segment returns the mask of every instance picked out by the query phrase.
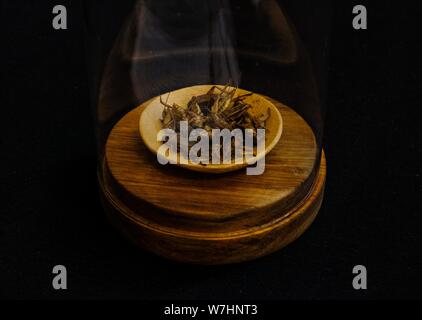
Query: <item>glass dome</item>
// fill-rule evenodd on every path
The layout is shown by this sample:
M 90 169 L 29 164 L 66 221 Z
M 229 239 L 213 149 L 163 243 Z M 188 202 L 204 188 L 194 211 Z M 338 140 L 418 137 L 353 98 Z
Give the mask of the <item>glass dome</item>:
M 213 0 L 201 1 L 189 0 L 167 1 L 139 0 L 122 2 L 108 1 L 87 1 L 86 6 L 90 73 L 92 77 L 92 100 L 96 122 L 99 162 L 99 180 L 106 210 L 113 223 L 126 235 L 142 247 L 169 258 L 188 262 L 218 264 L 249 260 L 272 252 L 291 242 L 311 224 L 322 201 L 322 196 L 317 196 L 313 211 L 303 213 L 294 232 L 278 227 L 258 237 L 252 233 L 293 214 L 302 203 L 323 187 L 325 164 L 322 147 L 325 83 L 330 6 L 328 1 L 292 0 Z M 154 116 L 165 124 L 166 111 L 176 129 L 176 116 L 181 112 L 174 107 L 189 109 L 184 115 L 195 113 L 192 117 L 202 117 L 199 125 L 186 118 L 190 128 L 214 129 L 216 113 L 228 128 L 253 126 L 254 144 L 259 144 L 257 136 L 259 126 L 271 139 L 271 150 L 264 151 L 266 169 L 255 176 L 246 174 L 243 166 L 222 168 L 202 163 L 195 167 L 162 166 L 154 146 L 159 139 L 155 134 Z M 258 125 L 260 115 L 236 110 L 254 110 L 254 103 L 274 106 Z M 259 241 L 246 246 L 242 239 L 247 237 Z M 259 150 L 252 153 L 258 161 Z M 228 119 L 235 112 L 237 118 Z M 217 245 L 213 238 L 221 239 Z

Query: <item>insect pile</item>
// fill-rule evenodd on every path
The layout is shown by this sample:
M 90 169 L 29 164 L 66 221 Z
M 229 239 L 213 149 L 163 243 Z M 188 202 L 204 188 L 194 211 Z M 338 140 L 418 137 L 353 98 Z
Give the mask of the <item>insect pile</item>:
M 192 97 L 187 106 L 181 106 L 174 103 L 172 105 L 165 101 L 160 96 L 160 101 L 164 108 L 162 116 L 162 121 L 163 129 L 171 129 L 180 135 L 180 124 L 183 120 L 188 123 L 189 134 L 193 129 L 203 129 L 210 139 L 210 144 L 212 140 L 213 129 L 227 129 L 231 131 L 238 129 L 242 130 L 251 129 L 256 140 L 258 129 L 265 129 L 267 120 L 271 115 L 269 109 L 266 115 L 253 116 L 249 111 L 253 107 L 244 100 L 254 94 L 250 93 L 244 95 L 236 96 L 237 89 L 227 85 L 224 87 L 213 86 L 206 94 Z M 235 140 L 232 138 L 232 147 L 235 147 Z M 195 142 L 189 142 L 189 146 Z M 219 148 L 223 149 L 222 144 Z

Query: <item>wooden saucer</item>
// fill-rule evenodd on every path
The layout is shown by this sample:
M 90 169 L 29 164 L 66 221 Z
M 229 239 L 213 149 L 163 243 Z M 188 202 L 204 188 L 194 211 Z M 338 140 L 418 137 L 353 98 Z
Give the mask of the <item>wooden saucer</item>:
M 325 183 L 326 167 L 324 154 L 319 152 L 313 132 L 306 122 L 293 110 L 273 100 L 284 120 L 283 137 L 266 159 L 266 172 L 260 176 L 247 176 L 245 170 L 215 175 L 191 171 L 171 165 L 167 166 L 159 165 L 156 158 L 146 147 L 139 136 L 139 118 L 148 102 L 125 115 L 116 125 L 110 134 L 107 142 L 100 181 L 104 205 L 112 223 L 135 243 L 145 249 L 167 258 L 184 262 L 203 264 L 225 264 L 251 260 L 271 253 L 287 245 L 296 239 L 308 228 L 315 218 L 321 205 Z

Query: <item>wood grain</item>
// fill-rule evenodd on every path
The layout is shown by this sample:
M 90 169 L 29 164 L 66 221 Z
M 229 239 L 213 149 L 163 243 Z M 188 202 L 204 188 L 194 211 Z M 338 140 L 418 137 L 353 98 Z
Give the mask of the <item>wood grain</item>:
M 159 165 L 154 155 L 148 151 L 139 137 L 138 128 L 139 118 L 144 106 L 137 107 L 120 120 L 110 134 L 106 147 L 102 185 L 103 197 L 110 219 L 125 235 L 144 248 L 171 259 L 193 263 L 210 264 L 230 263 L 248 260 L 270 253 L 288 244 L 302 234 L 315 218 L 321 204 L 325 180 L 325 159 L 318 150 L 312 130 L 302 118 L 290 108 L 276 102 L 284 120 L 284 131 L 280 142 L 266 158 L 266 172 L 261 176 L 247 176 L 245 170 L 219 175 L 212 175 L 189 171 L 180 167 Z

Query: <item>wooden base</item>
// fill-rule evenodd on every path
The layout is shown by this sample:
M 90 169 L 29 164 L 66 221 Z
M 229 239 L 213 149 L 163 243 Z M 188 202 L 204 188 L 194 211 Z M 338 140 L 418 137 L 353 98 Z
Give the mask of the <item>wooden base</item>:
M 219 175 L 211 175 L 192 172 L 173 166 L 160 166 L 153 155 L 144 146 L 138 132 L 139 117 L 146 105 L 141 106 L 127 114 L 112 130 L 107 143 L 100 182 L 102 190 L 103 202 L 111 222 L 137 245 L 164 257 L 183 262 L 214 265 L 241 262 L 267 255 L 289 244 L 299 237 L 313 222 L 322 203 L 326 172 L 325 154 L 319 152 L 312 131 L 303 119 L 291 109 L 275 101 L 282 114 L 285 126 L 281 141 L 267 157 L 265 173 L 261 176 L 247 176 L 245 170 Z

